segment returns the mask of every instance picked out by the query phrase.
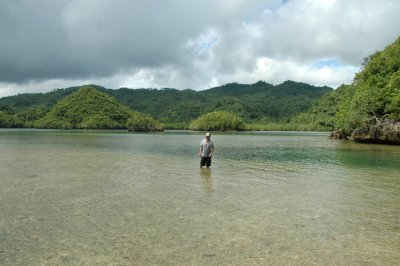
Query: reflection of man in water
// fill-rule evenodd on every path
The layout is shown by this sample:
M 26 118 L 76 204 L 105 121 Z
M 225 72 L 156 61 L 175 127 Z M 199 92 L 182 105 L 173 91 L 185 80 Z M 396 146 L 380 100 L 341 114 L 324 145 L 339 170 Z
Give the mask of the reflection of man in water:
M 214 150 L 214 142 L 210 140 L 210 134 L 208 131 L 205 135 L 205 139 L 204 139 L 201 141 L 199 154 L 201 158 L 200 164 L 200 168 L 203 168 L 201 167 L 206 166 L 208 169 L 211 165 L 211 158 L 213 154 Z
M 202 183 L 204 190 L 208 193 L 212 193 L 214 190 L 213 180 L 211 174 L 211 170 L 209 169 L 200 169 L 200 174 Z

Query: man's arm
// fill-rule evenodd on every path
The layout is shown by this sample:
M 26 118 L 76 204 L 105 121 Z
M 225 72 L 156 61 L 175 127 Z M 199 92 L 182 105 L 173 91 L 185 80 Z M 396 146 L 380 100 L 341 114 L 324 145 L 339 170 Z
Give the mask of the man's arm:
M 211 149 L 211 153 L 210 151 L 209 157 L 212 157 L 213 154 L 215 149 L 214 148 L 214 144 L 212 144 Z
M 199 156 L 201 156 L 203 151 L 203 147 L 202 142 L 200 145 Z

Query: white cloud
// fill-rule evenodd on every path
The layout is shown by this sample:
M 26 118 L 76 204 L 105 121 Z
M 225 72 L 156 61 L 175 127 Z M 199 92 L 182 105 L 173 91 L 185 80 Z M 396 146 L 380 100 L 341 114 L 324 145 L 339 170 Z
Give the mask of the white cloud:
M 360 68 L 351 66 L 341 66 L 341 67 L 333 65 L 316 66 L 315 64 L 306 64 L 295 62 L 291 60 L 283 60 L 281 61 L 270 58 L 264 57 L 258 59 L 255 68 L 250 71 L 237 71 L 232 75 L 221 77 L 222 83 L 226 83 L 233 79 L 234 80 L 241 80 L 245 83 L 253 83 L 262 80 L 276 85 L 288 80 L 292 80 L 312 84 L 318 86 L 327 86 L 336 87 L 342 83 L 347 84 L 351 82 L 355 73 Z

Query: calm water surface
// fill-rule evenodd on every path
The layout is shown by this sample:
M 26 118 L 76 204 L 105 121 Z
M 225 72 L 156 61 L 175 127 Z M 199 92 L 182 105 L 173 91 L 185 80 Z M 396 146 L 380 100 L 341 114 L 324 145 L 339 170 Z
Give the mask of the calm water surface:
M 400 261 L 400 146 L 365 145 L 329 140 L 326 133 L 261 132 L 257 133 L 215 134 L 216 151 L 211 170 L 199 169 L 198 147 L 203 134 L 172 131 L 156 134 L 129 134 L 124 131 L 82 131 L 14 130 L 1 129 L 0 135 L 0 265 L 397 265 Z

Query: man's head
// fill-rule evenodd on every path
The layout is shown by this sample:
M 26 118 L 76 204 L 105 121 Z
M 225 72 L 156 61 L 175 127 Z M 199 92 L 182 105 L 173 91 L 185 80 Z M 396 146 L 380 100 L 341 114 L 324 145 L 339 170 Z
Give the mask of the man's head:
M 206 134 L 205 132 L 205 136 L 208 140 L 209 139 L 211 135 L 210 134 L 208 131 Z

